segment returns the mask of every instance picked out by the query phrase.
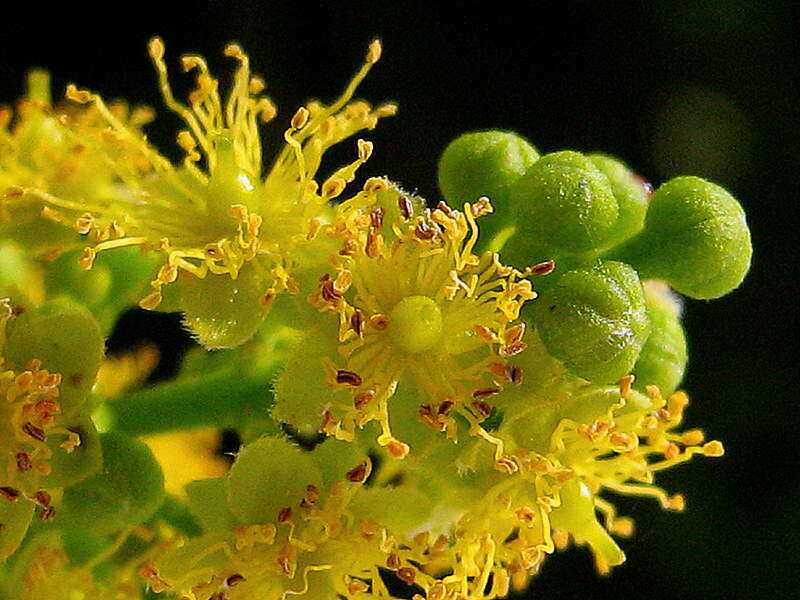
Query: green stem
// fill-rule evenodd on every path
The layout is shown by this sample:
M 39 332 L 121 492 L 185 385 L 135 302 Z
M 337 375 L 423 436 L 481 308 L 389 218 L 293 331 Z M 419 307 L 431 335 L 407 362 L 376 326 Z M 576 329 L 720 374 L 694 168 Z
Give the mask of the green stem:
M 235 363 L 205 374 L 160 384 L 128 395 L 102 405 L 96 416 L 100 428 L 121 431 L 134 436 L 211 426 L 218 428 L 234 428 L 255 422 L 266 425 L 272 422 L 269 411 L 275 402 L 271 385 L 276 373 L 272 369 L 255 374 L 249 373 Z

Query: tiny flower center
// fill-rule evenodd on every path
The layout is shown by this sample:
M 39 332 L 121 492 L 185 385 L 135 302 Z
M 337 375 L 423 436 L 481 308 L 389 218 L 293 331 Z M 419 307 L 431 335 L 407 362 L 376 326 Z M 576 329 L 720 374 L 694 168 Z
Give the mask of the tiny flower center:
M 427 296 L 416 295 L 406 297 L 396 304 L 390 314 L 390 323 L 389 330 L 393 343 L 406 352 L 411 353 L 417 353 L 427 350 L 440 340 L 443 328 L 441 312 L 436 302 Z

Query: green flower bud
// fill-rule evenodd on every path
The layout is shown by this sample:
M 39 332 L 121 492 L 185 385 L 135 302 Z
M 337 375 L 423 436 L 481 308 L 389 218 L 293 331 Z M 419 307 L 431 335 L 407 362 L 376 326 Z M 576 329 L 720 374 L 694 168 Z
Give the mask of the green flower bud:
M 543 294 L 535 303 L 533 317 L 540 336 L 549 353 L 560 360 L 577 375 L 597 383 L 613 383 L 630 372 L 649 333 L 650 324 L 647 315 L 642 287 L 636 272 L 625 263 L 603 262 L 592 268 L 574 270 L 564 274 L 555 286 Z
M 526 139 L 512 132 L 490 130 L 463 134 L 449 144 L 440 158 L 438 169 L 439 187 L 446 201 L 452 206 L 459 207 L 468 202 L 472 203 L 481 196 L 489 197 L 497 212 L 481 219 L 482 234 L 487 238 L 510 221 L 508 209 L 510 188 L 539 158 L 538 152 Z
M 607 242 L 609 246 L 626 240 L 639 232 L 643 227 L 649 201 L 649 187 L 622 162 L 614 157 L 602 154 L 590 154 L 586 156 L 608 179 L 617 202 L 619 211 L 618 218 L 610 238 Z
M 645 229 L 622 250 L 620 256 L 635 266 L 644 278 L 667 280 L 674 289 L 687 296 L 699 299 L 712 299 L 727 294 L 741 283 L 749 268 L 752 255 L 750 234 L 741 205 L 723 188 L 697 177 L 677 177 L 664 184 L 653 194 L 645 223 Z
M 655 281 L 645 282 L 644 289 L 648 312 L 651 322 L 651 332 L 634 367 L 635 386 L 642 389 L 648 385 L 656 385 L 666 397 L 671 395 L 679 385 L 683 377 L 688 358 L 686 340 L 680 318 L 680 301 L 672 295 L 665 284 Z
M 555 254 L 575 254 L 605 247 L 612 235 L 620 213 L 611 183 L 604 173 L 587 157 L 577 152 L 565 151 L 546 155 L 532 165 L 524 175 L 512 187 L 510 196 L 518 230 L 511 245 L 530 242 L 548 247 Z

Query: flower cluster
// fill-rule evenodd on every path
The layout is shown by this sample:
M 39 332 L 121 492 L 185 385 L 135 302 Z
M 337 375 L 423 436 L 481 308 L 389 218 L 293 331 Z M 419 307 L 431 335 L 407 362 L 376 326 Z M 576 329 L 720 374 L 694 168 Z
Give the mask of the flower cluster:
M 395 113 L 393 103 L 374 107 L 353 95 L 381 54 L 380 42 L 370 44 L 365 61 L 337 100 L 301 106 L 283 126 L 283 147 L 266 163 L 261 134 L 278 113 L 243 49 L 232 43 L 223 51 L 236 65 L 226 92 L 199 55 L 182 56 L 181 66 L 196 77 L 186 104 L 173 94 L 161 39 L 148 45 L 164 102 L 185 124 L 175 138 L 185 157 L 175 165 L 150 144 L 144 131 L 155 114 L 70 85 L 64 102 L 53 103 L 46 73 L 32 72 L 26 99 L 0 113 L 0 558 L 0 596 L 14 600 L 41 598 L 133 600 L 156 597 L 204 600 L 412 598 L 416 600 L 492 599 L 525 589 L 548 556 L 571 544 L 588 545 L 602 574 L 626 559 L 616 539 L 633 534 L 633 522 L 612 505 L 608 493 L 654 498 L 665 509 L 682 511 L 686 500 L 659 487 L 656 474 L 697 456 L 719 457 L 725 450 L 697 429 L 680 430 L 689 397 L 678 389 L 688 360 L 678 295 L 713 299 L 741 283 L 751 257 L 749 233 L 740 204 L 722 188 L 697 177 L 678 177 L 654 189 L 613 156 L 565 151 L 542 155 L 517 133 L 495 131 L 471 132 L 452 141 L 438 162 L 441 198 L 424 200 L 383 175 L 352 185 L 373 152 L 373 142 L 357 139 L 354 160 L 323 175 L 325 151 Z M 148 310 L 179 311 L 198 342 L 169 381 L 147 382 L 159 352 L 148 346 L 106 356 L 103 338 L 134 304 Z

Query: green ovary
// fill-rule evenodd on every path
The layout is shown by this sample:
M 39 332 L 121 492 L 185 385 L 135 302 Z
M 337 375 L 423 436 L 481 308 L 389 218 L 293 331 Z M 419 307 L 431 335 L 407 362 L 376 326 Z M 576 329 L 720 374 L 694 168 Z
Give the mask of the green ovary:
M 416 295 L 406 297 L 396 304 L 391 312 L 389 330 L 393 343 L 402 350 L 409 353 L 417 353 L 422 352 L 430 348 L 440 340 L 443 328 L 441 312 L 436 302 L 427 296 Z

